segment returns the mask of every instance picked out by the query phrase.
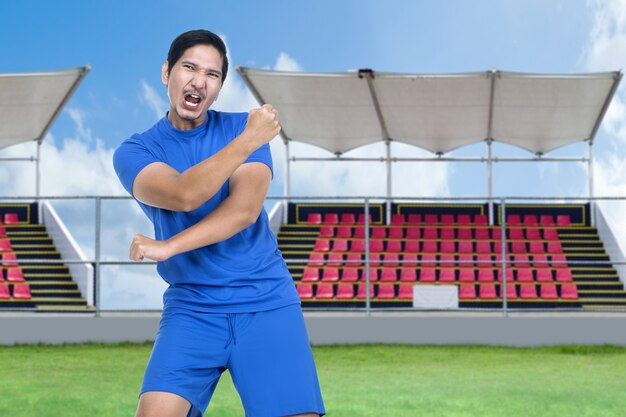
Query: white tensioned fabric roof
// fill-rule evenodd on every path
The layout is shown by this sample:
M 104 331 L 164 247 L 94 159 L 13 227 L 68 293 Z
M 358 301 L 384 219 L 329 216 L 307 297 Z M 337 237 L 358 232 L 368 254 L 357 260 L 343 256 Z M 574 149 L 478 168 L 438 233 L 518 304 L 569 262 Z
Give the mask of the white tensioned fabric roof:
M 621 72 L 613 72 L 567 75 L 554 75 L 491 71 L 444 75 L 380 73 L 369 70 L 341 73 L 318 73 L 284 72 L 238 67 L 239 72 L 259 102 L 272 104 L 278 109 L 285 138 L 318 146 L 337 154 L 365 145 L 391 139 L 420 147 L 435 153 L 446 153 L 460 147 L 489 139 L 517 146 L 537 154 L 543 154 L 562 146 L 587 140 L 592 141 L 622 76 Z
M 91 68 L 87 66 L 73 69 L 41 72 L 23 73 L 0 73 L 0 148 L 28 141 L 41 141 L 79 84 Z

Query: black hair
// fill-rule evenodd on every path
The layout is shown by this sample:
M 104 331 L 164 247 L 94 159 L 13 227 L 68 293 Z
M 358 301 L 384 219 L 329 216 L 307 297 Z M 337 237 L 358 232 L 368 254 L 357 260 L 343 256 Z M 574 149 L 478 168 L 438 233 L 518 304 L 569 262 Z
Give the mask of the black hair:
M 226 78 L 228 69 L 228 61 L 226 47 L 222 39 L 214 33 L 207 30 L 193 30 L 181 34 L 176 38 L 175 38 L 170 47 L 167 58 L 168 64 L 168 77 L 176 62 L 178 61 L 187 49 L 199 44 L 210 45 L 216 48 L 222 57 L 222 77 L 221 81 L 223 85 Z

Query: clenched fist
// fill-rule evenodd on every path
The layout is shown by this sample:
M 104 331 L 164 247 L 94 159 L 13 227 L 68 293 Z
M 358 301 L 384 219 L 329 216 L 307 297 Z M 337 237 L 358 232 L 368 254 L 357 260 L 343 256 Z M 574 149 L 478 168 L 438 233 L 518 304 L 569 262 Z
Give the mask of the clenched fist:
M 172 256 L 171 252 L 166 241 L 160 241 L 152 239 L 138 233 L 132 240 L 130 248 L 129 258 L 134 261 L 143 261 L 145 258 L 156 261 L 164 261 Z
M 258 143 L 258 147 L 271 141 L 276 135 L 278 135 L 281 129 L 277 110 L 273 108 L 270 104 L 265 104 L 260 108 L 250 110 L 246 126 L 244 132 L 248 134 L 251 139 Z

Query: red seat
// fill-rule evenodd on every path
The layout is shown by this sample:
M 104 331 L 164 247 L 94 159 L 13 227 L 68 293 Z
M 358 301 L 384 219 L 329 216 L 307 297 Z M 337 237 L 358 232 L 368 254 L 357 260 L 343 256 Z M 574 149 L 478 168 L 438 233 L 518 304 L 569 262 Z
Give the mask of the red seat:
M 307 266 L 321 266 L 324 264 L 325 260 L 324 255 L 320 253 L 311 253 L 309 257 L 309 262 L 308 260 Z
M 417 266 L 417 255 L 415 254 L 404 254 L 403 257 L 403 266 L 407 267 L 410 266 Z
M 331 253 L 328 255 L 328 259 L 327 266 L 343 266 L 343 254 L 337 253 Z
M 502 229 L 498 227 L 496 227 L 491 229 L 491 239 L 496 240 L 499 242 L 502 240 Z
M 416 280 L 416 270 L 412 268 L 404 268 L 402 269 L 401 270 L 400 277 L 400 281 L 403 282 L 415 282 Z
M 487 228 L 478 228 L 476 229 L 475 230 L 475 239 L 478 240 L 488 240 L 491 238 L 490 235 L 490 230 Z
M 516 288 L 515 284 L 507 284 L 506 288 L 507 294 L 507 300 L 510 299 L 517 299 L 518 297 Z M 504 287 L 500 286 L 500 296 L 502 299 L 503 295 L 503 288 Z
M 358 286 L 357 295 L 357 299 L 361 299 L 362 300 L 366 299 L 366 284 L 359 284 Z M 375 297 L 374 286 L 372 283 L 369 287 L 370 299 Z
M 439 282 L 455 282 L 456 280 L 456 276 L 455 271 L 456 270 L 447 268 L 445 269 L 441 269 L 439 272 Z M 470 270 L 465 270 L 468 271 Z
M 365 220 L 366 218 L 364 213 L 360 213 L 358 216 L 358 220 L 357 223 L 360 224 L 365 224 Z M 368 220 L 368 224 L 372 225 L 372 216 L 370 213 L 367 218 Z
M 369 248 L 370 252 L 374 252 L 378 253 L 380 252 L 384 252 L 384 248 L 383 241 L 381 240 L 370 240 L 369 243 Z
M 0 252 L 12 252 L 13 250 L 9 239 L 0 239 Z
M 558 215 L 557 218 L 557 226 L 562 227 L 567 227 L 571 226 L 571 220 L 569 215 Z
M 322 215 L 319 213 L 309 213 L 307 219 L 307 223 L 313 225 L 318 225 L 322 223 Z
M 0 285 L 0 299 L 10 299 L 9 286 L 10 285 Z
M 394 299 L 395 297 L 395 289 L 393 284 L 381 284 L 378 288 L 378 299 Z
M 535 228 L 528 228 L 530 229 L 526 229 L 526 239 L 529 240 L 540 240 L 542 239 L 541 234 L 539 229 Z
M 436 228 L 428 227 L 423 230 L 423 238 L 426 239 L 437 239 L 439 238 L 438 229 Z
M 524 268 L 522 269 L 518 269 L 517 272 L 517 282 L 532 282 L 534 281 L 532 269 L 528 268 Z
M 494 266 L 493 261 L 491 255 L 479 254 L 481 255 L 477 255 L 476 264 L 479 269 L 487 268 L 491 268 Z
M 4 224 L 9 225 L 15 225 L 19 224 L 18 214 L 16 213 L 6 213 L 4 216 Z
M 336 268 L 325 268 L 323 271 L 322 282 L 335 282 L 339 281 L 339 270 Z
M 355 214 L 351 213 L 342 213 L 340 223 L 343 225 L 351 225 L 355 224 L 356 220 L 355 218 Z
M 513 256 L 513 262 L 512 266 L 518 268 L 527 268 L 531 265 L 530 264 L 529 256 L 525 254 L 518 254 Z
M 538 220 L 536 215 L 528 214 L 523 216 L 523 222 L 524 226 L 537 226 L 538 224 Z
M 362 258 L 361 254 L 357 253 L 348 253 L 346 256 L 345 265 L 348 266 L 357 267 L 362 265 Z
M 488 254 L 492 253 L 492 251 L 491 242 L 487 241 L 478 241 L 476 244 L 476 252 L 480 254 Z
M 387 236 L 387 231 L 386 227 L 376 226 L 372 227 L 372 232 L 371 237 L 375 239 L 385 239 Z
M 564 299 L 577 299 L 579 298 L 576 285 L 570 284 L 566 284 L 561 286 L 561 298 Z
M 370 282 L 374 282 L 378 281 L 378 269 L 374 267 L 370 267 L 369 270 L 369 278 Z M 367 278 L 367 271 L 365 268 L 362 272 L 361 279 L 362 282 L 366 282 Z
M 2 265 L 5 267 L 10 266 L 18 266 L 17 257 L 15 253 L 3 253 L 2 256 L 3 261 Z
M 441 224 L 446 225 L 451 225 L 455 224 L 455 216 L 452 214 L 442 214 L 441 217 Z
M 536 299 L 538 298 L 535 285 L 521 285 L 520 288 L 520 298 L 523 299 Z
M 540 282 L 553 282 L 552 271 L 549 269 L 544 269 L 539 269 L 536 271 L 537 275 L 537 281 Z
M 414 228 L 407 228 L 406 233 L 406 238 L 409 239 L 420 239 L 421 235 L 421 229 L 419 228 Z
M 438 265 L 443 268 L 453 268 L 456 266 L 456 262 L 455 255 L 451 254 L 442 254 L 439 258 L 439 260 Z
M 398 267 L 399 265 L 399 255 L 396 253 L 385 253 L 383 257 L 384 262 L 384 266 L 389 267 Z
M 437 214 L 425 214 L 424 217 L 424 223 L 428 225 L 434 225 L 438 224 L 439 219 Z
M 393 239 L 400 239 L 404 238 L 404 228 L 402 227 L 397 226 L 393 226 L 389 228 L 388 238 Z
M 472 269 L 461 269 L 459 275 L 459 281 L 462 282 L 475 282 L 475 271 Z
M 402 242 L 397 240 L 390 240 L 392 241 L 387 241 L 386 252 L 398 253 L 402 252 Z
M 422 254 L 421 256 L 421 260 L 422 266 L 429 267 L 434 267 L 438 264 L 436 255 L 432 254 Z
M 336 231 L 336 237 L 339 238 L 346 239 L 350 239 L 352 236 L 352 228 L 347 226 L 339 226 Z
M 422 219 L 421 214 L 414 213 L 410 213 L 407 218 L 408 224 L 415 225 L 419 225 L 422 223 Z
M 320 228 L 320 232 L 318 237 L 323 238 L 333 238 L 335 232 L 333 227 L 329 226 L 323 226 Z
M 440 238 L 443 239 L 451 239 L 449 240 L 455 239 L 455 234 L 456 236 L 455 229 L 451 228 L 442 228 L 440 232 Z
M 316 291 L 315 298 L 318 299 L 330 299 L 334 298 L 334 286 L 331 284 L 322 284 L 317 286 Z
M 330 250 L 330 241 L 327 239 L 317 239 L 313 250 L 316 252 L 326 252 Z
M 441 244 L 440 251 L 443 253 L 454 253 L 456 252 L 455 247 L 455 242 L 453 241 L 442 241 Z
M 488 219 L 487 215 L 479 214 L 475 215 L 474 216 L 474 224 L 477 225 L 488 225 Z
M 568 268 L 567 259 L 565 255 L 557 254 L 552 256 L 552 267 L 555 268 Z
M 549 241 L 548 244 L 547 252 L 553 254 L 559 254 L 563 253 L 563 249 L 561 244 L 560 241 Z
M 556 269 L 556 281 L 559 282 L 573 282 L 571 270 L 568 268 L 558 268 L 560 269 Z
M 350 252 L 356 252 L 361 253 L 365 251 L 365 241 L 363 240 L 352 240 L 350 246 Z
M 460 228 L 457 233 L 459 241 L 460 240 L 473 240 L 472 231 L 472 229 L 468 228 Z
M 313 298 L 313 288 L 311 284 L 298 284 L 296 285 L 298 293 L 301 299 L 309 299 Z
M 29 284 L 23 283 L 19 284 L 14 284 L 13 287 L 13 298 L 20 299 L 30 299 L 32 298 Z
M 324 219 L 323 223 L 327 225 L 335 225 L 339 223 L 339 215 L 336 213 L 327 213 L 324 215 Z
M 482 299 L 497 299 L 496 290 L 495 285 L 491 284 L 484 284 L 479 286 L 479 298 Z
M 474 268 L 475 266 L 474 259 L 473 255 L 469 254 L 460 254 L 459 256 L 458 263 L 460 268 Z
M 418 253 L 420 250 L 419 242 L 417 241 L 413 241 L 409 240 L 411 241 L 406 241 L 405 246 L 405 252 L 412 253 Z
M 5 238 L 7 237 L 6 228 L 0 226 L 0 238 Z
M 512 228 L 510 229 L 509 230 L 509 238 L 513 240 L 524 240 L 525 238 L 524 234 L 524 230 L 520 228 Z
M 459 288 L 459 299 L 476 299 L 476 290 L 474 285 L 460 285 Z
M 530 244 L 530 253 L 535 254 L 541 254 L 545 253 L 545 250 L 544 245 L 542 241 L 531 241 Z
M 348 240 L 344 239 L 337 239 L 333 241 L 332 251 L 335 252 L 346 252 L 348 249 Z
M 544 229 L 543 234 L 543 236 L 544 240 L 549 241 L 558 241 L 559 237 L 557 229 Z
M 552 215 L 541 215 L 540 218 L 540 225 L 545 227 L 546 226 L 553 226 L 554 224 L 554 219 Z
M 471 222 L 471 218 L 469 214 L 459 214 L 457 217 L 457 224 L 465 226 L 473 224 Z
M 369 257 L 370 263 L 369 261 L 370 266 L 380 266 L 380 262 L 381 254 L 377 253 L 371 253 L 370 252 Z
M 438 251 L 438 245 L 436 241 L 424 241 L 422 251 L 425 253 L 437 253 Z
M 511 245 L 511 251 L 512 253 L 523 254 L 527 253 L 526 243 L 524 242 L 512 242 Z
M 508 216 L 507 214 L 507 218 L 506 222 L 508 226 L 520 226 L 521 224 L 521 220 L 520 215 L 513 214 L 509 214 Z
M 394 225 L 404 225 L 405 223 L 405 218 L 404 214 L 392 214 L 391 220 L 391 224 Z
M 502 263 L 503 261 L 501 253 L 496 253 L 495 257 L 495 261 L 494 263 L 496 268 L 502 268 Z M 510 268 L 512 265 L 511 260 L 511 256 L 507 255 L 504 260 L 507 264 L 507 268 Z
M 368 230 L 370 230 L 365 228 L 361 225 L 358 226 L 354 228 L 353 238 L 365 239 L 366 231 Z
M 395 282 L 397 279 L 396 270 L 391 268 L 383 268 L 381 274 L 380 282 Z
M 301 280 L 301 282 L 317 282 L 319 279 L 319 270 L 316 268 L 305 268 L 302 275 Z
M 459 253 L 465 253 L 463 254 L 473 253 L 473 242 L 471 241 L 459 241 L 459 245 L 458 249 Z M 478 242 L 478 244 L 477 245 L 481 243 L 486 243 L 484 242 Z
M 357 282 L 358 280 L 358 274 L 359 270 L 356 268 L 346 268 L 342 270 L 341 279 L 342 282 Z
M 533 261 L 532 265 L 537 268 L 549 268 L 549 265 L 547 256 L 543 254 L 535 254 L 537 255 L 533 255 Z
M 339 299 L 350 299 L 354 298 L 354 286 L 351 284 L 339 284 L 337 290 L 337 294 L 336 298 Z
M 494 282 L 494 279 L 493 270 L 484 268 L 478 270 L 478 281 L 481 282 Z
M 436 282 L 436 272 L 434 268 L 424 268 L 420 270 L 420 282 Z
M 407 300 L 412 300 L 413 298 L 413 286 L 409 285 L 399 285 L 398 299 Z
M 556 285 L 552 284 L 543 284 L 540 289 L 541 299 L 553 300 L 558 298 L 557 292 Z

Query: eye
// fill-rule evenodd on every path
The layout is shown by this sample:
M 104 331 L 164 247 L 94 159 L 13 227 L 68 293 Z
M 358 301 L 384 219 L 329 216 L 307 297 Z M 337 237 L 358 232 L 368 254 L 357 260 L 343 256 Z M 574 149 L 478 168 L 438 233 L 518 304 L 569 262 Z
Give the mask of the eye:
M 218 79 L 220 78 L 220 74 L 215 72 L 209 72 L 208 75 L 209 77 L 214 79 Z
M 194 69 L 192 65 L 188 64 L 182 64 L 183 68 L 187 70 L 192 70 Z

